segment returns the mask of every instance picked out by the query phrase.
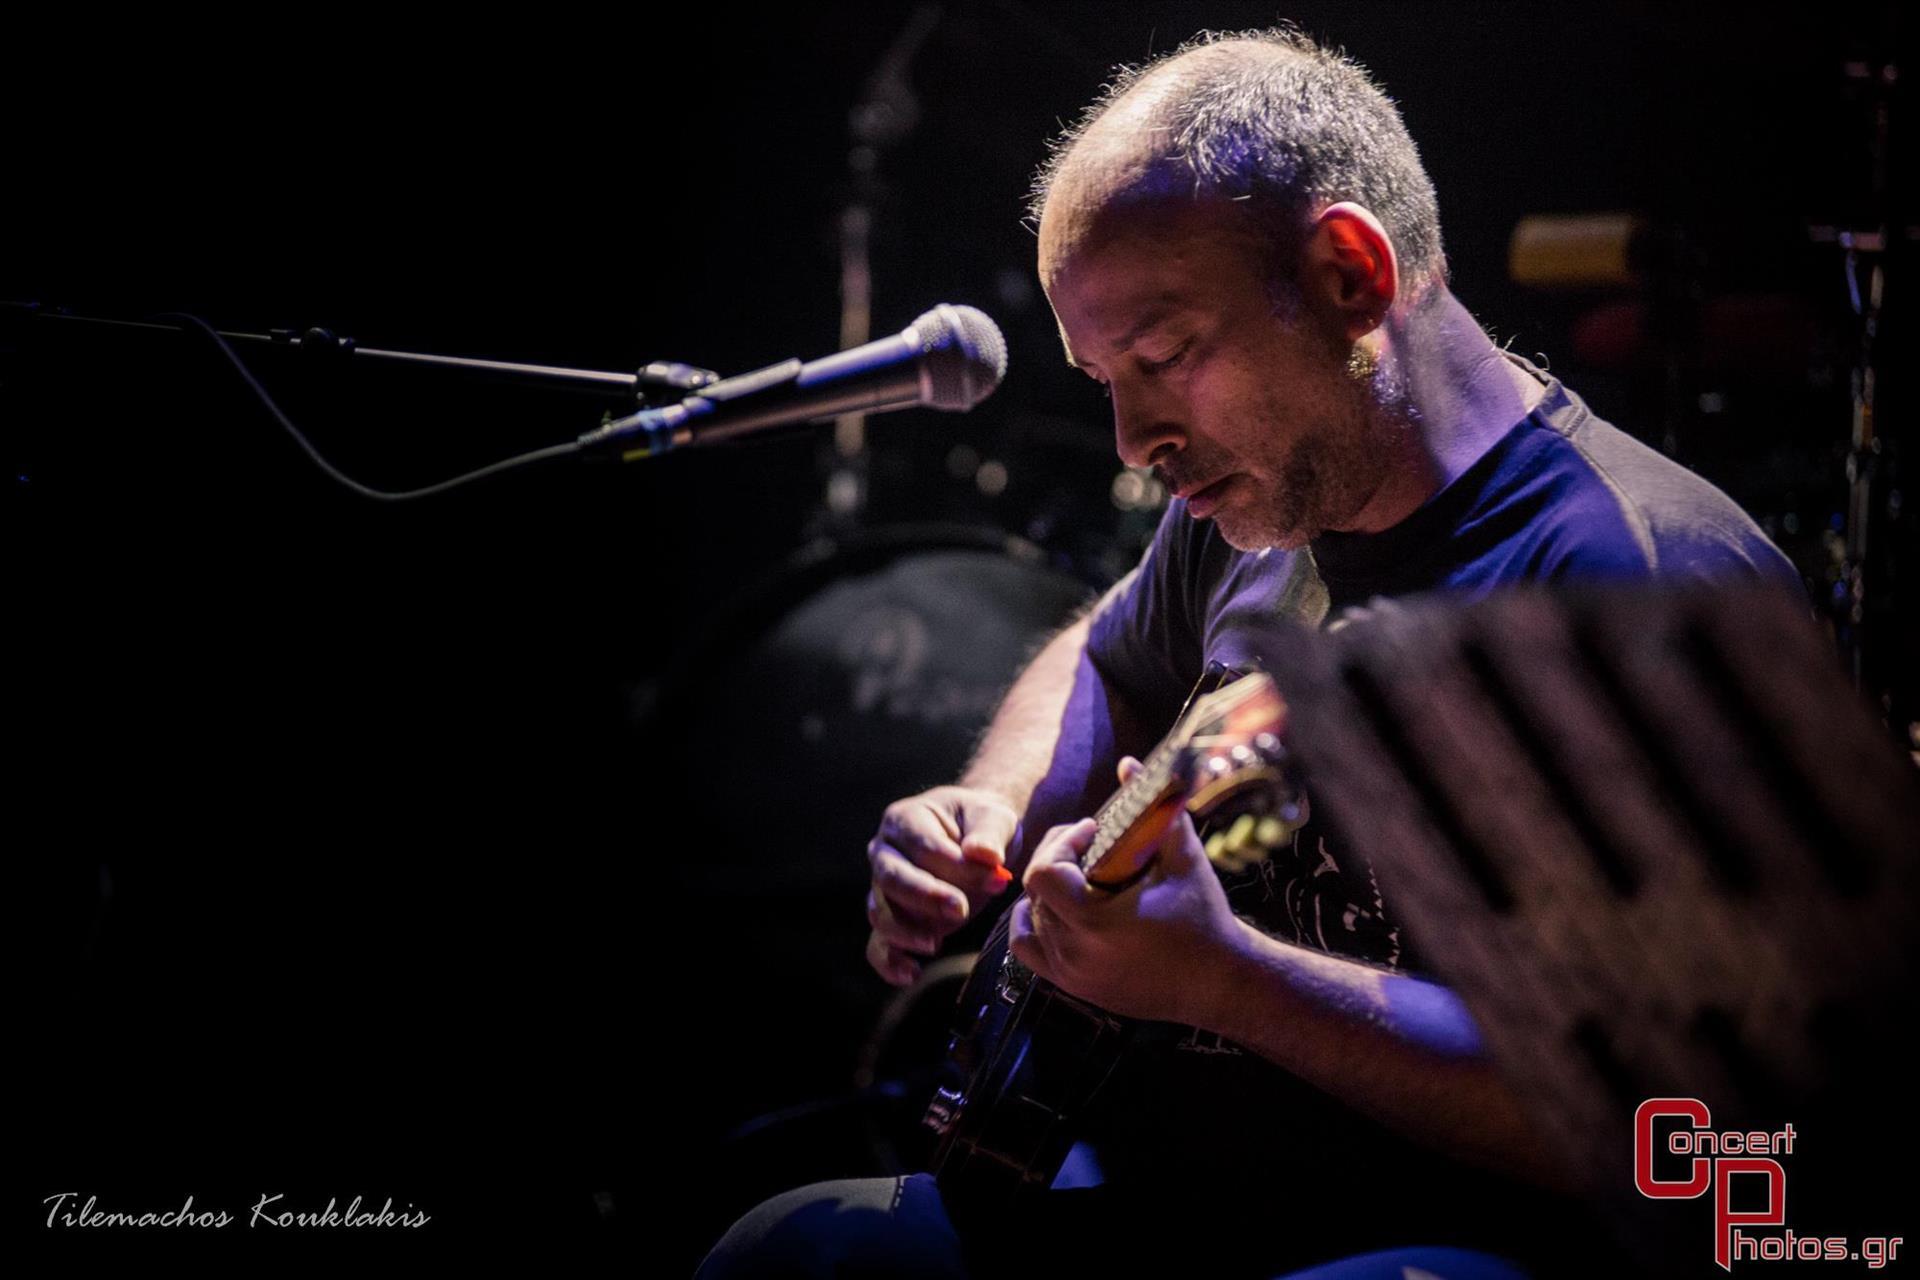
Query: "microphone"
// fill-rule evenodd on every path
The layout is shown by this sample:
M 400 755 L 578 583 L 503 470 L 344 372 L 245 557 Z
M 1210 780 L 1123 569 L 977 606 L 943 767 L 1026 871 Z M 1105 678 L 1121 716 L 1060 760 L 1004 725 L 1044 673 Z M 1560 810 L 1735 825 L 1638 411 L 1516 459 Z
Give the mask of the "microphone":
M 708 385 L 676 404 L 644 410 L 608 423 L 579 437 L 581 449 L 602 453 L 615 449 L 626 462 L 683 447 L 722 443 L 788 425 L 813 422 L 848 413 L 873 413 L 917 406 L 965 412 L 991 394 L 1004 376 L 1007 359 L 1005 340 L 998 326 L 985 313 L 968 306 L 942 304 L 926 312 L 896 335 L 806 363 L 794 359 Z

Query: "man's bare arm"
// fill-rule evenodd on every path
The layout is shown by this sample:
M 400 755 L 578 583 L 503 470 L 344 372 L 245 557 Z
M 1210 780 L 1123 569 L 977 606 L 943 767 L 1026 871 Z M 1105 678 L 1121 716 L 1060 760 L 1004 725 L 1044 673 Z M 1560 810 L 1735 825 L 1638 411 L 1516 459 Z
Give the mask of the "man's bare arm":
M 918 978 L 921 960 L 933 955 L 953 929 L 1010 886 L 1023 857 L 1021 834 L 1091 811 L 1102 797 L 1094 793 L 1136 731 L 1131 715 L 1087 657 L 1086 646 L 1095 609 L 1052 638 L 1022 672 L 1002 702 L 960 784 L 932 789 L 890 804 L 867 851 L 872 875 L 866 910 L 872 929 L 867 948 L 868 963 L 887 981 L 903 986 Z
M 1474 1021 L 1456 994 L 1442 985 L 1275 940 L 1240 920 L 1241 945 L 1212 988 L 1202 1020 L 1207 1026 L 1411 1138 L 1542 1185 L 1559 1185 L 1564 1176 L 1493 1064 Z
M 1122 751 L 1139 751 L 1144 727 L 1100 675 L 1085 652 L 1093 616 L 1091 612 L 1056 635 L 1022 673 L 1003 700 L 959 786 L 997 793 L 1022 817 L 1024 830 L 1032 834 L 1092 812 L 1103 799 Z M 1007 849 L 1009 868 L 1017 872 L 1023 856 L 1021 849 Z
M 1560 1174 L 1491 1061 L 1472 1018 L 1454 993 L 1435 983 L 1278 941 L 1235 916 L 1189 820 L 1180 820 L 1145 880 L 1116 896 L 1091 889 L 1077 863 L 1095 833 L 1090 820 L 1055 828 L 1039 840 L 1025 878 L 1028 897 L 1016 906 L 1011 923 L 1012 952 L 1035 971 L 1070 992 L 1115 1013 L 1200 1027 L 1236 1042 L 1412 1139 L 1544 1185 L 1557 1185 Z

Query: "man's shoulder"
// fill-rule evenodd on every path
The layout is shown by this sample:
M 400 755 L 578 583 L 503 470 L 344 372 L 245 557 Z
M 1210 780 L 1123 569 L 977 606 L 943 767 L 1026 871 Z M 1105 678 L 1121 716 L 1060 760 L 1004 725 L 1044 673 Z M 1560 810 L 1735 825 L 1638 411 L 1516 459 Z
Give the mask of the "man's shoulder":
M 1593 414 L 1583 401 L 1556 381 L 1533 416 L 1541 477 L 1554 496 L 1541 512 L 1547 546 L 1538 567 L 1545 577 L 1640 574 L 1710 577 L 1751 574 L 1798 585 L 1798 574 L 1748 514 L 1723 491 L 1703 477 Z

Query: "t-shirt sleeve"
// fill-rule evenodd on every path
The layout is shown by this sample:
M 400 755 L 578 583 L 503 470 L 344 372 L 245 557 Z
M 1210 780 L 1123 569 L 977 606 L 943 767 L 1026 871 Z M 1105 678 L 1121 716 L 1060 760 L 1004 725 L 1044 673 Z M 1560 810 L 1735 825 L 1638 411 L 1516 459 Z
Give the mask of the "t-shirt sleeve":
M 1806 591 L 1797 571 L 1782 553 L 1759 532 L 1735 529 L 1722 533 L 1706 524 L 1658 530 L 1656 552 L 1652 558 L 1625 537 L 1567 537 L 1548 551 L 1540 577 L 1554 583 L 1629 580 L 1655 575 L 1666 580 L 1683 580 L 1704 584 L 1762 583 L 1782 591 L 1799 603 L 1807 603 Z
M 1102 677 L 1130 706 L 1155 721 L 1170 720 L 1184 702 L 1202 668 L 1202 629 L 1196 606 L 1200 587 L 1194 580 L 1192 533 L 1195 523 L 1186 517 L 1184 503 L 1171 503 L 1139 563 L 1097 603 L 1090 625 L 1087 655 Z
M 1797 570 L 1742 509 L 1720 489 L 1609 425 L 1589 424 L 1573 443 L 1585 484 L 1566 483 L 1556 495 L 1550 550 L 1540 571 L 1550 581 L 1656 576 L 1704 583 L 1760 582 L 1779 588 L 1804 604 L 1808 598 Z

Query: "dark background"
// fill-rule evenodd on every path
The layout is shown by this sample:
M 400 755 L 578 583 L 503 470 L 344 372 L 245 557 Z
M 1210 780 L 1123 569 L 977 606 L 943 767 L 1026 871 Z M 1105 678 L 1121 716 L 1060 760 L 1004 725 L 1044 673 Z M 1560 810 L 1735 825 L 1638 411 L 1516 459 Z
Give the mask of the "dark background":
M 10 830 L 32 925 L 15 1051 L 29 1066 L 23 1224 L 58 1190 L 97 1194 L 105 1207 L 233 1206 L 282 1189 L 291 1208 L 390 1194 L 436 1215 L 411 1250 L 512 1242 L 686 1268 L 730 1217 L 785 1182 L 877 1168 L 856 1108 L 741 1137 L 752 1116 L 844 1091 L 884 990 L 861 965 L 862 840 L 884 798 L 944 780 L 978 722 L 958 714 L 919 756 L 850 738 L 796 762 L 780 750 L 781 681 L 726 686 L 780 608 L 850 572 L 849 529 L 824 517 L 817 436 L 620 467 L 545 466 L 411 505 L 366 503 L 312 468 L 205 345 L 180 339 L 83 338 L 55 320 L 0 319 L 0 412 L 8 454 Z M 618 370 L 665 357 L 734 372 L 837 345 L 836 213 L 850 196 L 848 116 L 910 10 L 886 4 L 759 7 L 721 3 L 608 19 L 548 10 L 504 19 L 335 14 L 27 26 L 3 55 L 12 104 L 0 297 L 124 319 L 183 309 L 239 332 L 321 325 L 370 345 Z M 1825 594 L 1833 560 L 1823 534 L 1843 506 L 1851 329 L 1839 252 L 1806 229 L 1870 221 L 1867 108 L 1841 75 L 1847 58 L 1897 56 L 1890 7 L 1465 4 L 1295 4 L 1283 14 L 1366 62 L 1400 104 L 1437 185 L 1456 292 L 1501 342 L 1539 353 L 1604 416 L 1692 464 L 1742 500 Z M 869 508 L 852 532 L 934 522 L 1021 535 L 1040 550 L 1013 608 L 1023 637 L 1130 561 L 1149 516 L 1116 512 L 1105 404 L 1065 363 L 1032 270 L 1023 191 L 1049 135 L 1087 101 L 1113 64 L 1168 49 L 1200 28 L 1256 26 L 1282 15 L 1268 5 L 954 1 L 908 70 L 918 120 L 878 164 L 874 331 L 892 332 L 938 300 L 980 305 L 1006 329 L 1012 369 L 1001 391 L 965 420 L 912 413 L 874 423 Z M 599 418 L 595 403 L 439 376 L 259 361 L 266 383 L 327 456 L 367 483 L 400 488 L 576 434 Z M 1508 237 L 1527 214 L 1636 211 L 1657 228 L 1644 289 L 1542 294 L 1509 281 Z M 1581 318 L 1620 301 L 1649 307 L 1654 333 L 1641 360 L 1581 361 Z M 1904 422 L 1897 254 L 1883 339 L 1882 430 L 1897 442 Z M 812 577 L 778 576 L 780 564 L 828 533 L 843 556 Z M 1871 688 L 1905 699 L 1912 677 L 1883 638 Z M 1898 560 L 1882 564 L 1878 600 L 1899 603 Z M 719 603 L 774 573 L 744 613 Z M 979 485 L 982 459 L 1006 464 L 1006 488 Z M 1724 314 L 1746 345 L 1702 336 Z

